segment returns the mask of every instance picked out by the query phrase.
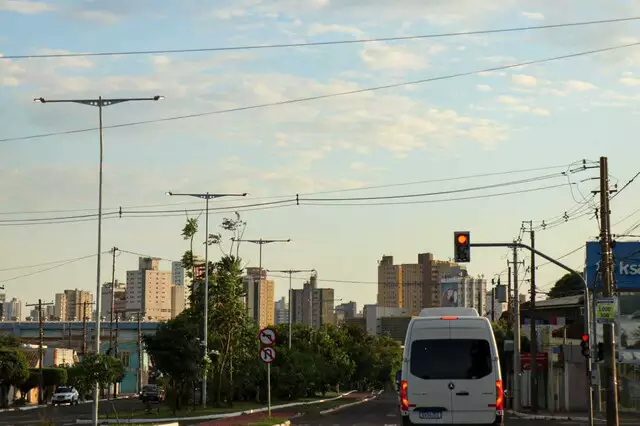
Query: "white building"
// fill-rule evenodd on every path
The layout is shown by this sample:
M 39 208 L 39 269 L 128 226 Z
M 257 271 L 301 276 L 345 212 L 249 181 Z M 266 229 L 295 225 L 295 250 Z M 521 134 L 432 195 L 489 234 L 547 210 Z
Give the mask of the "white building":
M 191 293 L 191 286 L 192 280 L 188 276 L 187 270 L 184 267 L 183 263 L 179 261 L 171 263 L 171 270 L 172 284 L 175 286 L 183 286 L 182 292 L 184 295 L 184 308 L 188 308 L 190 305 L 189 301 Z
M 391 307 L 378 306 L 374 304 L 364 305 L 363 311 L 363 315 L 365 318 L 366 330 L 369 335 L 378 335 L 380 326 L 380 318 L 385 317 L 394 317 L 398 316 L 405 317 L 410 315 L 408 309 Z
M 3 310 L 3 317 L 8 321 L 19 321 L 23 320 L 22 313 L 22 302 L 15 298 L 13 298 L 9 301 L 4 303 Z
M 282 324 L 288 324 L 289 318 L 289 312 L 287 304 L 285 297 L 282 297 L 281 299 L 275 302 L 275 325 Z
M 440 283 L 440 307 L 464 307 L 476 309 L 481 316 L 485 316 L 487 312 L 486 301 L 486 293 L 487 281 L 483 278 L 476 278 L 468 276 L 464 277 L 443 278 Z

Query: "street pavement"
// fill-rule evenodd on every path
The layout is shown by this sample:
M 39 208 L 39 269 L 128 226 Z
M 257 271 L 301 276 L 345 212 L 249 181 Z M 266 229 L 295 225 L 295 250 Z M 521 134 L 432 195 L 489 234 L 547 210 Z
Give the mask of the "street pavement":
M 51 420 L 55 426 L 62 426 L 75 424 L 76 419 L 90 419 L 92 412 L 92 403 L 82 403 L 74 406 L 58 406 L 54 407 L 50 406 L 37 408 L 21 411 L 10 411 L 0 413 L 0 425 L 5 426 L 16 426 L 37 425 L 46 420 Z M 108 414 L 111 416 L 114 412 L 114 407 L 120 417 L 127 417 L 127 413 L 134 411 L 139 411 L 144 405 L 137 399 L 134 398 L 130 399 L 121 399 L 110 401 L 99 401 L 100 414 Z

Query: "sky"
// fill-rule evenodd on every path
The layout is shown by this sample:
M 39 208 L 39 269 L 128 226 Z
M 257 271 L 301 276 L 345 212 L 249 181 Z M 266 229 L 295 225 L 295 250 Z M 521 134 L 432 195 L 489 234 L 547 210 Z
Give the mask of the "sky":
M 571 268 L 584 266 L 584 243 L 599 234 L 592 191 L 598 189 L 598 157 L 608 156 L 611 183 L 621 188 L 637 173 L 640 154 L 635 123 L 640 109 L 640 46 L 493 71 L 486 69 L 635 43 L 639 21 L 535 30 L 376 42 L 178 53 L 51 58 L 5 58 L 9 56 L 237 47 L 410 36 L 557 24 L 640 16 L 640 1 L 462 0 L 314 0 L 52 1 L 0 0 L 0 102 L 0 281 L 8 296 L 30 303 L 53 300 L 54 294 L 68 288 L 96 290 L 96 274 L 99 141 L 97 108 L 76 103 L 33 103 L 33 98 L 68 99 L 120 98 L 165 96 L 161 102 L 126 102 L 104 108 L 104 213 L 101 251 L 119 247 L 115 277 L 124 281 L 127 270 L 137 269 L 137 253 L 176 261 L 189 246 L 180 234 L 187 215 L 197 216 L 204 207 L 202 199 L 167 197 L 166 192 L 250 193 L 246 198 L 221 198 L 211 202 L 210 231 L 219 233 L 221 220 L 238 212 L 247 223 L 245 239 L 291 239 L 291 243 L 264 244 L 262 260 L 266 270 L 317 269 L 320 285 L 335 288 L 337 298 L 362 304 L 376 302 L 377 261 L 390 254 L 396 263 L 416 263 L 418 253 L 430 252 L 443 261 L 453 256 L 453 231 L 470 231 L 472 242 L 528 242 L 529 235 L 521 232 L 523 221 L 532 221 L 537 249 L 563 261 Z M 632 235 L 640 216 L 636 213 L 640 184 L 633 182 L 611 202 L 613 234 Z M 490 279 L 505 272 L 508 249 L 473 248 L 469 272 Z M 543 295 L 565 272 L 538 259 L 537 288 Z M 259 246 L 245 243 L 239 249 L 245 266 L 258 266 Z M 288 101 L 390 85 L 395 87 L 293 103 Z M 102 256 L 101 282 L 111 280 L 111 257 Z M 277 299 L 287 293 L 288 279 L 275 275 Z M 226 233 L 221 247 L 210 250 L 213 261 L 230 247 Z M 203 214 L 197 239 L 205 241 Z M 294 289 L 302 284 L 305 273 L 294 278 Z M 145 124 L 108 128 L 137 121 Z M 529 253 L 518 253 L 530 265 Z

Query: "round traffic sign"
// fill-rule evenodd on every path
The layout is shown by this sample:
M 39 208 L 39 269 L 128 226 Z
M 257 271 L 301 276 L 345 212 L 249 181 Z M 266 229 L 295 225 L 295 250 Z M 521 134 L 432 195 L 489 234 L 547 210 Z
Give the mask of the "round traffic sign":
M 276 341 L 277 335 L 275 330 L 270 328 L 265 328 L 259 331 L 259 340 L 262 345 L 269 346 L 274 345 Z
M 275 348 L 268 346 L 260 349 L 259 355 L 262 362 L 268 364 L 272 363 L 276 359 L 277 355 L 277 352 Z

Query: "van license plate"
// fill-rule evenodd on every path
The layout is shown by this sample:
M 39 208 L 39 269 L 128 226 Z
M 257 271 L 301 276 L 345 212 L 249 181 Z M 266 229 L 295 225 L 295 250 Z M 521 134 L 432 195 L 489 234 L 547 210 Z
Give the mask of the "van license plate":
M 440 411 L 422 411 L 420 412 L 419 413 L 419 418 L 422 419 L 433 420 L 437 420 L 442 419 L 442 412 Z

